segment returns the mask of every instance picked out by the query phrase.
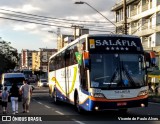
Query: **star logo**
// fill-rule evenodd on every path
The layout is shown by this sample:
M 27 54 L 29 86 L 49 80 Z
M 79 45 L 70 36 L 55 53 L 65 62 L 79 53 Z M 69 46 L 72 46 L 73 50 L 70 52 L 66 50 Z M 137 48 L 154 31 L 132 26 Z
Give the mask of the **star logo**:
M 124 50 L 123 46 L 122 48 L 121 46 L 121 50 Z
M 117 50 L 119 50 L 118 46 L 116 49 Z
M 130 50 L 126 47 L 125 49 L 128 50 Z
M 114 50 L 114 47 L 112 47 L 111 50 Z
M 109 46 L 108 48 L 107 46 L 106 50 L 110 50 Z

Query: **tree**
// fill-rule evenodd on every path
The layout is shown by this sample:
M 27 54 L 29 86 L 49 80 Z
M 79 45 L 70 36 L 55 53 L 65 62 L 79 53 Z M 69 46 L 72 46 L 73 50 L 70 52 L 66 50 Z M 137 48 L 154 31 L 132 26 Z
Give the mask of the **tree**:
M 3 72 L 8 72 L 10 70 L 14 69 L 18 62 L 19 58 L 18 59 L 18 54 L 17 49 L 16 49 L 9 45 L 12 43 L 5 41 L 1 40 L 0 43 L 0 74 L 5 73 Z

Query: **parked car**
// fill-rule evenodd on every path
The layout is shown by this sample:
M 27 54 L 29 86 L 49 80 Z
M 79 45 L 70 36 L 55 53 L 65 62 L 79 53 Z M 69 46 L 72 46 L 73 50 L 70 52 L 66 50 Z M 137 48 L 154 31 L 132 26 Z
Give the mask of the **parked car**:
M 49 85 L 47 79 L 40 79 L 38 82 L 38 87 L 48 87 Z

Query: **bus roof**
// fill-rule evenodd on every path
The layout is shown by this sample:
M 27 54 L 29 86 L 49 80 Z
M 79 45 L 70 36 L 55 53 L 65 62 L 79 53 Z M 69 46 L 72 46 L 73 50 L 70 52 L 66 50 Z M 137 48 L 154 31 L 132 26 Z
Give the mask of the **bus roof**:
M 81 39 L 89 37 L 119 37 L 124 38 L 122 37 L 126 38 L 124 37 L 129 38 L 140 38 L 138 36 L 132 35 L 118 34 L 85 34 L 81 36 L 76 39 L 72 42 L 68 44 L 68 45 L 64 47 L 59 51 L 50 57 L 49 60 L 54 56 L 60 53 L 66 49 L 67 48 L 76 43 Z
M 3 76 L 4 74 L 4 78 L 16 78 L 20 77 L 25 78 L 24 74 L 22 73 L 4 73 Z

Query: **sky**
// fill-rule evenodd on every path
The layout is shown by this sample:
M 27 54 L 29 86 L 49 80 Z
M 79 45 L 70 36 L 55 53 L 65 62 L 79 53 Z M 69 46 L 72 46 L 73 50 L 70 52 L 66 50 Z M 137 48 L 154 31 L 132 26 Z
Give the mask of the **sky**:
M 72 25 L 77 25 L 82 26 L 89 29 L 91 34 L 96 33 L 109 33 L 114 30 L 114 26 L 97 12 L 87 5 L 85 4 L 80 5 L 74 4 L 77 0 L 0 0 L 0 34 L 1 40 L 8 41 L 6 42 L 11 42 L 11 46 L 17 49 L 20 54 L 22 49 L 39 50 L 39 48 L 43 48 L 56 49 L 57 47 L 57 28 L 60 28 L 60 34 L 64 34 L 73 35 L 73 30 Z M 83 2 L 86 2 L 97 10 L 114 23 L 114 14 L 111 9 L 115 3 L 119 1 L 117 0 L 83 0 Z M 52 31 L 53 33 L 48 32 Z

